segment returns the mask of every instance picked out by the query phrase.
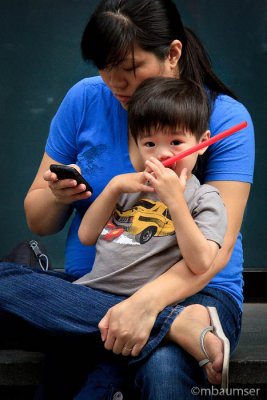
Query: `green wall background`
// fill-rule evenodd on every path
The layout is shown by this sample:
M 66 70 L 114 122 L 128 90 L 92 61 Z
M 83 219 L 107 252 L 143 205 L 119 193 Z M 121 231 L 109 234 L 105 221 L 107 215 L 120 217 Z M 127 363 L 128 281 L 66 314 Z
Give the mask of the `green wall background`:
M 98 72 L 84 64 L 80 55 L 80 38 L 86 22 L 97 2 L 92 0 L 0 0 L 0 44 L 1 48 L 0 69 L 0 104 L 1 164 L 2 176 L 0 188 L 1 194 L 0 221 L 0 257 L 9 252 L 16 243 L 27 238 L 38 238 L 28 230 L 24 216 L 23 201 L 26 193 L 34 177 L 41 159 L 51 120 L 67 90 L 76 82 L 86 76 L 94 75 Z M 267 0 L 176 0 L 182 15 L 184 23 L 194 29 L 206 46 L 218 74 L 235 92 L 239 98 L 249 109 L 255 124 L 256 140 L 256 161 L 255 180 L 242 229 L 244 238 L 245 260 L 245 267 L 267 267 L 267 236 L 266 225 L 267 203 L 266 199 L 267 187 L 266 159 L 267 137 L 267 87 L 266 83 L 267 65 Z M 61 233 L 42 239 L 47 248 L 55 267 L 64 267 L 64 242 L 66 235 L 66 227 Z

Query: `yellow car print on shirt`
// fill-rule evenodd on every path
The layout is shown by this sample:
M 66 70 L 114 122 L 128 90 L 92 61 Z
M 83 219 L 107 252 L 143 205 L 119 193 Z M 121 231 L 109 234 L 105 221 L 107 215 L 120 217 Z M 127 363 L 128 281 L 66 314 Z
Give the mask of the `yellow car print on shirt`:
M 153 201 L 149 199 L 142 199 L 135 204 L 132 208 L 124 211 L 117 208 L 114 212 L 112 221 L 116 226 L 121 227 L 127 232 L 136 237 L 135 240 L 141 244 L 148 242 L 153 237 L 169 236 L 175 234 L 174 226 L 167 208 L 163 203 L 157 201 Z

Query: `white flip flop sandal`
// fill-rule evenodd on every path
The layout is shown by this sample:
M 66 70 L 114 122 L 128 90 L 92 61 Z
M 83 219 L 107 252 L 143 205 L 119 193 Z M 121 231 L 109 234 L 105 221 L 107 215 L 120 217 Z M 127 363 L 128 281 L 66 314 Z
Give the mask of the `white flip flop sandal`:
M 200 367 L 206 365 L 210 360 L 204 344 L 204 339 L 207 332 L 211 332 L 217 336 L 221 340 L 223 344 L 224 357 L 223 360 L 222 376 L 221 389 L 228 389 L 229 366 L 230 352 L 230 344 L 228 339 L 225 335 L 221 325 L 219 317 L 217 311 L 215 307 L 207 307 L 208 311 L 210 315 L 211 323 L 212 325 L 207 327 L 201 332 L 200 337 L 200 346 L 202 351 L 207 357 L 199 362 Z

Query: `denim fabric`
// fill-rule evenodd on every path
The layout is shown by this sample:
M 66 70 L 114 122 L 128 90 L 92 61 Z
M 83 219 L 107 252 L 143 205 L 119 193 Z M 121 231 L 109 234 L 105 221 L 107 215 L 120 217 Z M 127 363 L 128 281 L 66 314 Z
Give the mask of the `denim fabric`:
M 207 381 L 203 371 L 192 357 L 173 343 L 162 342 L 161 344 L 137 370 L 135 378 L 135 385 L 139 391 L 139 396 L 135 399 L 148 400 L 175 400 L 179 399 L 188 400 L 200 400 L 208 397 L 196 395 L 197 389 L 194 392 L 194 388 L 207 387 Z M 230 342 L 231 352 L 235 349 L 240 335 L 241 325 L 241 311 L 232 297 L 226 292 L 221 290 L 208 288 L 182 302 L 181 305 L 186 306 L 192 304 L 201 304 L 205 306 L 216 306 L 223 329 Z
M 129 386 L 129 377 L 128 372 L 126 366 L 126 360 L 117 361 L 110 356 L 102 362 L 97 364 L 94 369 L 87 377 L 87 379 L 83 385 L 82 389 L 79 392 L 74 399 L 77 400 L 86 400 L 90 399 L 107 400 L 117 400 L 126 398 L 127 387 Z
M 6 323 L 5 327 L 6 335 L 9 334 L 8 318 L 17 318 L 20 323 L 20 329 L 25 325 L 29 331 L 31 326 L 36 332 L 41 332 L 42 338 L 41 348 L 49 352 L 54 365 L 62 360 L 69 365 L 69 370 L 73 370 L 78 354 L 87 364 L 88 369 L 92 369 L 96 362 L 102 359 L 107 352 L 104 348 L 97 325 L 101 319 L 112 306 L 126 298 L 122 296 L 118 296 L 86 287 L 72 284 L 67 276 L 57 276 L 52 272 L 46 272 L 15 264 L 2 262 L 0 266 L 0 312 Z M 183 309 L 180 305 L 175 307 L 168 307 L 159 314 L 148 342 L 138 357 L 127 359 L 131 363 L 136 363 L 149 355 L 153 350 L 164 338 L 177 314 Z M 16 330 L 18 340 L 23 334 L 22 330 Z M 77 364 L 81 364 L 81 358 Z M 84 371 L 80 371 L 81 377 Z M 50 379 L 46 379 L 47 385 Z M 53 356 L 56 351 L 57 357 Z M 76 376 L 77 371 L 73 371 Z M 67 360 L 65 355 L 67 352 Z
M 12 316 L 41 333 L 47 350 L 51 349 L 50 356 L 53 361 L 50 365 L 66 365 L 58 376 L 55 371 L 52 391 L 58 382 L 58 394 L 62 400 L 74 398 L 67 394 L 63 395 L 66 386 L 77 377 L 77 384 L 73 386 L 76 392 L 81 382 L 85 382 L 85 375 L 90 369 L 93 378 L 97 375 L 100 383 L 103 369 L 95 370 L 96 362 L 101 362 L 107 353 L 103 348 L 97 324 L 109 308 L 123 300 L 123 296 L 118 296 L 77 285 L 73 285 L 66 276 L 57 276 L 53 273 L 49 273 L 14 264 L 0 263 L 0 310 L 2 318 Z M 206 289 L 196 295 L 191 297 L 176 307 L 168 307 L 160 313 L 154 326 L 149 341 L 137 358 L 131 360 L 130 372 L 135 372 L 135 388 L 140 393 L 135 395 L 135 399 L 158 400 L 166 399 L 170 400 L 185 399 L 197 399 L 197 396 L 190 395 L 190 391 L 195 383 L 206 386 L 206 381 L 203 373 L 195 360 L 172 343 L 168 343 L 163 340 L 172 322 L 184 306 L 195 303 L 213 306 L 217 308 L 224 330 L 230 341 L 231 349 L 235 348 L 239 336 L 241 321 L 241 312 L 233 299 L 226 292 L 216 289 Z M 123 363 L 122 357 L 116 356 L 108 367 L 110 379 L 100 391 L 98 395 L 94 389 L 95 396 L 87 397 L 94 400 L 108 399 L 120 394 L 121 377 L 119 368 L 113 372 L 112 363 Z M 80 394 L 90 392 L 90 385 L 95 388 L 94 378 L 87 380 Z M 82 371 L 78 370 L 83 359 L 86 365 Z M 18 339 L 23 332 L 17 330 Z M 8 324 L 4 327 L 8 334 Z M 63 374 L 64 369 L 67 373 Z
M 130 369 L 133 375 L 133 383 L 134 387 L 131 388 L 131 394 L 124 389 L 121 383 L 121 377 L 125 374 L 125 370 L 118 370 L 118 362 L 110 360 L 108 365 L 102 364 L 104 372 L 99 370 L 94 374 L 89 374 L 82 391 L 84 397 L 86 393 L 90 393 L 89 398 L 93 400 L 111 399 L 115 392 L 114 387 L 121 389 L 125 400 L 175 400 L 180 399 L 187 400 L 194 400 L 209 399 L 210 397 L 203 395 L 199 396 L 195 394 L 200 387 L 209 387 L 203 370 L 199 366 L 196 360 L 176 345 L 163 340 L 153 353 L 140 364 L 135 367 Z M 182 302 L 181 305 L 186 306 L 192 304 L 199 304 L 216 307 L 225 333 L 230 340 L 231 352 L 233 352 L 238 342 L 241 326 L 241 311 L 233 298 L 227 293 L 221 290 L 208 288 Z M 101 394 L 94 389 L 97 382 L 102 382 L 104 377 L 105 383 L 105 389 L 103 386 Z M 84 400 L 87 398 L 78 396 L 76 400 Z M 129 378 L 125 376 L 125 380 Z
M 75 285 L 68 281 L 46 272 L 15 264 L 5 263 L 0 263 L 0 310 L 16 316 L 26 321 L 31 325 L 50 335 L 63 337 L 70 336 L 93 337 L 101 343 L 100 332 L 99 334 L 98 323 L 110 308 L 126 298 L 80 285 Z M 135 363 L 146 357 L 164 338 L 177 314 L 183 309 L 179 305 L 175 307 L 167 307 L 159 314 L 152 330 L 150 338 L 147 344 L 138 357 L 131 358 L 131 362 Z

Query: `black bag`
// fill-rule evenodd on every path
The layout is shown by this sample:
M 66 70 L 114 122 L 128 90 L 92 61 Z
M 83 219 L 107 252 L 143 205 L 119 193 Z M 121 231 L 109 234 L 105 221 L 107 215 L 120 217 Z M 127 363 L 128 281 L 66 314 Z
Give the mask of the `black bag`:
M 35 240 L 24 240 L 14 247 L 10 253 L 6 256 L 0 260 L 2 262 L 9 262 L 28 266 L 46 271 L 52 268 L 52 266 L 49 260 L 46 249 L 43 245 Z

